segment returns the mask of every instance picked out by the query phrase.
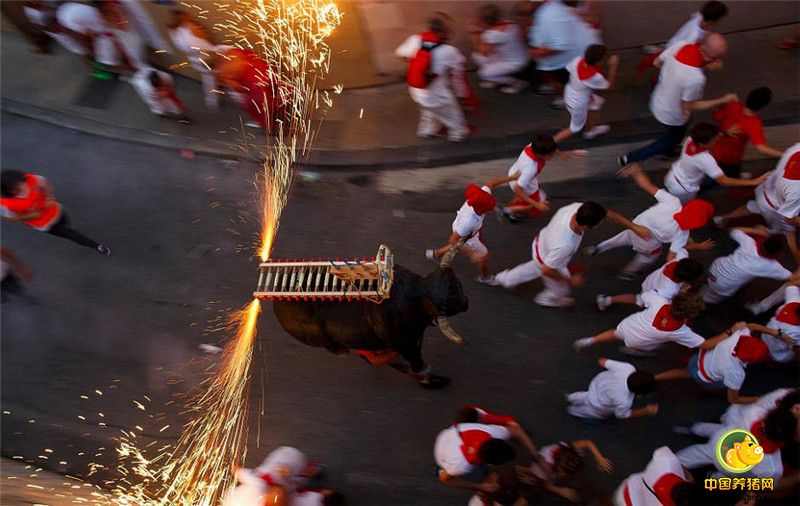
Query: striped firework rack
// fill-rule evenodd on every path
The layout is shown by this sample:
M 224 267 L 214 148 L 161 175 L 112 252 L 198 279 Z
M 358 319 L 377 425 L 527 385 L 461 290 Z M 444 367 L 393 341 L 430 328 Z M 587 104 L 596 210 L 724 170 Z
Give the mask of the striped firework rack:
M 393 279 L 393 255 L 387 245 L 381 245 L 375 258 L 323 260 L 269 260 L 260 264 L 259 268 L 260 272 L 257 290 L 253 294 L 256 298 L 263 299 L 294 300 L 336 300 L 340 301 L 367 300 L 379 303 L 389 297 Z

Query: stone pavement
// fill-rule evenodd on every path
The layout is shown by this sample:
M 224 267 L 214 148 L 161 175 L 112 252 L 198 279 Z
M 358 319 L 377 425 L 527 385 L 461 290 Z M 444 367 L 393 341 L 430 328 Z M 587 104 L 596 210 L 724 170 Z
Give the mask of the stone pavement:
M 96 108 L 79 105 L 81 96 L 95 93 L 91 87 L 96 86 L 79 61 L 58 48 L 53 55 L 34 54 L 18 34 L 4 31 L 2 37 L 3 80 L 0 90 L 3 111 L 110 138 L 231 158 L 242 157 L 243 144 L 263 145 L 265 139 L 258 131 L 241 126 L 237 108 L 229 102 L 220 112 L 204 109 L 199 83 L 180 77 L 176 78 L 178 92 L 191 110 L 192 124 L 182 124 L 152 115 L 127 84 L 121 82 L 104 87 L 109 94 L 108 103 Z M 534 132 L 553 131 L 568 123 L 568 113 L 551 109 L 548 105 L 552 97 L 539 96 L 529 91 L 516 95 L 506 95 L 494 90 L 478 90 L 487 112 L 485 116 L 472 118 L 478 129 L 474 137 L 467 142 L 456 144 L 441 140 L 422 140 L 414 135 L 418 113 L 402 83 L 378 87 L 346 90 L 337 97 L 318 134 L 308 165 L 320 168 L 350 168 L 425 167 L 490 159 L 515 155 Z M 744 95 L 755 86 L 768 85 L 774 89 L 774 103 L 764 114 L 767 124 L 797 123 L 800 102 L 800 75 L 798 71 L 798 53 L 779 50 L 775 43 L 790 28 L 782 26 L 729 34 L 730 52 L 723 71 L 710 76 L 706 96 L 713 97 L 731 91 Z M 569 141 L 568 146 L 606 145 L 645 138 L 658 131 L 658 124 L 651 118 L 647 105 L 649 89 L 632 71 L 640 56 L 638 47 L 619 51 L 622 72 L 616 89 L 608 93 L 602 119 L 612 125 L 612 133 L 590 145 L 581 140 Z

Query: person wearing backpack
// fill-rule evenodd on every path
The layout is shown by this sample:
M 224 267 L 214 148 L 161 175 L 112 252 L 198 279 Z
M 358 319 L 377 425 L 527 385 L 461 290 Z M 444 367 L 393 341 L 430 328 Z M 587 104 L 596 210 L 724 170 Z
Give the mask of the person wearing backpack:
M 447 43 L 449 35 L 452 30 L 452 19 L 444 13 L 437 13 L 429 22 L 428 31 L 411 36 L 395 50 L 395 55 L 408 62 L 406 81 L 409 86 L 409 93 L 420 109 L 420 119 L 416 135 L 425 138 L 435 137 L 443 126 L 447 131 L 448 140 L 456 142 L 462 141 L 469 135 L 469 129 L 457 97 L 466 98 L 469 94 L 469 89 L 464 76 L 465 57 L 457 48 Z

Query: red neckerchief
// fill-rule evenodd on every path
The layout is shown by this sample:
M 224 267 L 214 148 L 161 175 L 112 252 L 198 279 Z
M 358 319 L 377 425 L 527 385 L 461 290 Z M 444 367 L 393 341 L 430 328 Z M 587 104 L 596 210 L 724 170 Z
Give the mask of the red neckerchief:
M 682 282 L 675 277 L 675 272 L 677 265 L 679 261 L 675 260 L 676 261 L 669 262 L 663 269 L 663 275 L 672 281 L 676 283 L 680 283 Z
M 703 56 L 700 50 L 701 44 L 697 43 L 698 44 L 687 44 L 678 50 L 675 55 L 675 59 L 679 62 L 692 67 L 702 68 L 704 64 Z
M 686 481 L 685 479 L 673 473 L 669 473 L 660 477 L 651 488 L 661 505 L 666 506 L 675 506 L 675 503 L 672 498 L 671 494 L 675 486 Z
M 773 454 L 784 446 L 784 442 L 770 440 L 764 433 L 764 420 L 757 421 L 751 426 L 750 431 L 753 434 L 758 434 L 758 443 L 763 449 L 765 454 Z
M 592 77 L 598 73 L 602 73 L 601 67 L 597 65 L 590 65 L 584 60 L 586 59 L 581 58 L 577 65 L 577 74 L 580 80 L 586 80 Z
M 443 39 L 433 32 L 429 31 L 420 34 L 420 36 L 423 42 L 441 43 Z
M 762 249 L 763 244 L 767 238 L 758 234 L 757 236 L 749 236 L 755 241 L 758 254 L 762 257 L 767 259 L 776 260 L 778 257 L 774 255 L 769 255 L 763 252 Z
M 668 332 L 675 331 L 682 327 L 685 323 L 685 320 L 681 320 L 674 317 L 671 312 L 671 304 L 665 304 L 658 311 L 651 325 L 658 330 Z
M 690 138 L 686 144 L 685 153 L 689 156 L 694 156 L 700 153 L 707 151 L 709 149 L 706 147 L 704 147 L 697 144 Z
M 792 325 L 800 325 L 800 317 L 797 313 L 797 309 L 800 305 L 800 302 L 790 302 L 781 307 L 779 311 L 776 316 L 776 320 L 780 322 L 785 323 Z
M 463 455 L 468 462 L 473 465 L 479 465 L 483 463 L 479 455 L 478 451 L 482 444 L 493 438 L 488 432 L 478 429 L 474 429 L 461 432 L 456 424 L 454 427 L 462 442 L 460 449 Z
M 532 147 L 529 143 L 524 149 L 525 154 L 530 158 L 536 162 L 537 166 L 537 173 L 539 174 L 543 171 L 545 166 L 546 160 L 542 158 L 532 150 Z
M 787 179 L 794 180 L 800 180 L 800 151 L 792 155 L 787 162 L 784 172 L 783 177 Z

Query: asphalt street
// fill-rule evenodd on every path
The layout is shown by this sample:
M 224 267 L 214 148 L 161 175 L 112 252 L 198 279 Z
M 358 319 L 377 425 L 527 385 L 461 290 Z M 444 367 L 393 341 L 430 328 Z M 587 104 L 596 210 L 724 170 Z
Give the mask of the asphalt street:
M 217 358 L 202 354 L 199 344 L 224 342 L 225 331 L 211 332 L 228 310 L 246 305 L 258 279 L 253 247 L 258 229 L 253 165 L 204 157 L 185 159 L 175 151 L 105 140 L 5 114 L 2 131 L 2 165 L 47 176 L 76 228 L 112 247 L 110 258 L 11 222 L 2 224 L 2 241 L 37 272 L 28 287 L 38 302 L 12 301 L 2 306 L 2 456 L 26 458 L 47 469 L 83 476 L 89 461 L 115 466 L 113 436 L 140 424 L 144 440 L 175 441 L 181 422 L 180 396 L 199 383 Z M 327 465 L 329 484 L 343 491 L 353 505 L 464 505 L 470 494 L 438 484 L 433 476 L 432 441 L 460 405 L 474 403 L 518 417 L 538 444 L 582 438 L 593 439 L 616 465 L 612 476 L 603 476 L 588 465 L 580 479 L 585 502 L 608 493 L 626 476 L 643 468 L 655 448 L 665 444 L 677 451 L 692 441 L 670 431 L 671 425 L 716 419 L 725 407 L 724 397 L 705 393 L 690 382 L 673 382 L 641 402 L 659 402 L 662 410 L 656 418 L 587 425 L 565 413 L 564 394 L 585 388 L 598 371 L 597 357 L 621 358 L 615 344 L 575 354 L 572 341 L 614 326 L 630 309 L 595 310 L 595 294 L 636 291 L 638 284 L 619 281 L 613 275 L 631 253 L 619 250 L 586 261 L 588 284 L 578 292 L 575 309 L 545 309 L 531 302 L 539 283 L 508 292 L 474 283 L 474 268 L 462 257 L 455 264 L 470 300 L 470 311 L 450 320 L 472 346 L 457 347 L 430 328 L 423 353 L 436 372 L 453 378 L 449 389 L 427 392 L 390 368 L 372 368 L 353 356 L 339 357 L 298 344 L 279 327 L 267 303 L 261 316 L 253 378 L 249 464 L 256 464 L 273 446 L 295 445 Z M 410 192 L 382 192 L 374 174 L 326 173 L 318 183 L 297 183 L 286 207 L 273 256 L 279 258 L 366 256 L 374 254 L 381 242 L 391 245 L 398 263 L 424 274 L 434 268 L 422 252 L 446 241 L 453 215 L 463 200 L 459 190 L 445 186 Z M 628 182 L 597 178 L 549 184 L 545 187 L 555 208 L 577 200 L 593 199 L 631 217 L 651 204 L 649 197 Z M 496 270 L 528 260 L 530 240 L 546 219 L 511 226 L 487 218 L 485 230 Z M 753 283 L 723 308 L 711 308 L 695 322 L 695 329 L 708 337 L 743 317 L 740 304 L 774 289 L 774 282 Z M 751 368 L 743 392 L 757 394 L 797 383 L 795 369 L 760 366 Z M 670 346 L 655 359 L 631 359 L 637 366 L 655 372 L 680 366 L 687 353 Z M 718 253 L 728 253 L 734 244 L 720 231 L 705 229 L 695 236 L 718 240 Z M 589 245 L 619 231 L 606 223 L 583 239 Z M 738 203 L 719 189 L 710 195 L 723 211 Z M 750 170 L 766 170 L 770 163 L 752 162 Z M 137 410 L 134 399 L 148 406 L 146 411 Z M 548 496 L 542 504 L 559 503 Z M 697 257 L 710 263 L 711 254 Z

